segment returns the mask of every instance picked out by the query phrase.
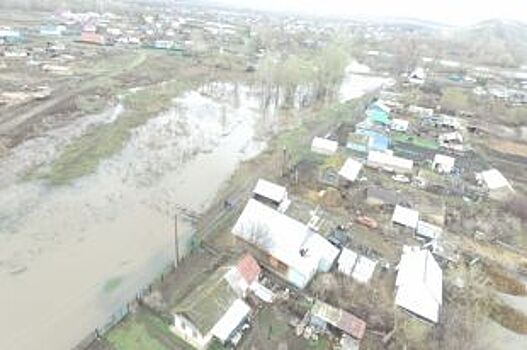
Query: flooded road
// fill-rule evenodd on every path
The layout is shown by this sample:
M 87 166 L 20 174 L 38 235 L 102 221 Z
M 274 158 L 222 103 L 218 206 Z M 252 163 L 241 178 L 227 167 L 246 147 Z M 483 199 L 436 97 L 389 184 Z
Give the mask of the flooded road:
M 45 167 L 71 139 L 79 136 L 91 125 L 110 122 L 121 115 L 122 105 L 100 115 L 88 118 L 21 145 L 1 161 L 0 211 L 0 328 L 7 333 L 0 335 L 0 349 L 69 349 L 95 329 L 106 323 L 110 315 L 118 311 L 174 259 L 173 218 L 179 206 L 199 213 L 207 208 L 225 182 L 233 173 L 241 161 L 255 156 L 265 148 L 265 143 L 254 136 L 261 117 L 258 98 L 247 88 L 224 84 L 206 96 L 198 91 L 189 92 L 174 100 L 174 107 L 132 131 L 131 139 L 119 153 L 103 162 L 96 173 L 82 178 L 67 186 L 52 187 L 41 180 L 21 179 L 23 173 L 34 166 Z M 180 226 L 181 252 L 188 250 L 193 227 L 183 220 Z M 369 83 L 362 93 L 371 88 Z

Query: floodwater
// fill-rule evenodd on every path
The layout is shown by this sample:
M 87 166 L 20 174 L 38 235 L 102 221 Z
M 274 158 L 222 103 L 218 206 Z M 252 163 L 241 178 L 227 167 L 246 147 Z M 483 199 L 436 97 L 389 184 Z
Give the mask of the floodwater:
M 263 114 L 259 111 L 259 100 L 247 87 L 219 84 L 207 95 L 194 90 L 175 100 L 173 108 L 133 130 L 131 139 L 120 153 L 102 162 L 96 173 L 84 177 L 67 186 L 51 187 L 40 180 L 21 180 L 23 172 L 37 166 L 44 167 L 59 154 L 61 148 L 92 125 L 111 122 L 122 112 L 122 106 L 118 106 L 101 115 L 88 117 L 21 145 L 0 162 L 0 316 L 0 349 L 70 349 L 94 329 L 106 323 L 111 315 L 118 311 L 174 259 L 174 214 L 182 207 L 198 212 L 203 211 L 242 161 L 255 156 L 265 148 L 265 142 L 254 136 Z M 378 86 L 370 81 L 348 79 L 343 85 L 347 100 Z M 181 254 L 187 251 L 192 233 L 192 226 L 182 218 L 179 224 Z

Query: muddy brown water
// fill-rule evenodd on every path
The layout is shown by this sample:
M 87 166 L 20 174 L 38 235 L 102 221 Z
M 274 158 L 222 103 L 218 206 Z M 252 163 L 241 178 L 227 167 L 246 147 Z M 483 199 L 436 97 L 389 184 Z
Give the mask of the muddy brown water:
M 174 259 L 173 216 L 179 206 L 199 213 L 208 206 L 241 161 L 255 156 L 265 148 L 265 143 L 254 136 L 261 116 L 257 97 L 246 87 L 237 88 L 238 98 L 232 99 L 232 86 L 224 84 L 209 98 L 194 90 L 173 101 L 175 107 L 134 130 L 130 140 L 120 153 L 103 162 L 96 173 L 84 177 L 67 186 L 52 187 L 41 181 L 20 181 L 25 168 L 44 165 L 57 156 L 68 140 L 77 137 L 91 124 L 109 122 L 121 112 L 118 107 L 99 116 L 83 118 L 79 124 L 52 131 L 41 138 L 19 146 L 0 162 L 0 311 L 0 349 L 68 349 L 74 346 L 90 332 L 106 323 L 111 315 L 117 312 Z M 379 86 L 383 82 L 372 76 L 359 84 L 349 79 L 343 84 L 344 98 L 353 98 Z M 179 228 L 182 254 L 188 249 L 193 230 L 192 225 L 182 217 Z

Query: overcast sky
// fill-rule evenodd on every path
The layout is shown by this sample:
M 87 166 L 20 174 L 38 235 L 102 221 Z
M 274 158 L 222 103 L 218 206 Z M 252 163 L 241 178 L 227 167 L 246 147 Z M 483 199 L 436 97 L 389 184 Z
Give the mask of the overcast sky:
M 307 13 L 312 14 L 357 16 L 396 17 L 410 17 L 436 21 L 451 24 L 471 24 L 482 20 L 496 18 L 520 20 L 527 23 L 527 0 L 216 0 L 220 2 L 263 10 L 281 10 Z

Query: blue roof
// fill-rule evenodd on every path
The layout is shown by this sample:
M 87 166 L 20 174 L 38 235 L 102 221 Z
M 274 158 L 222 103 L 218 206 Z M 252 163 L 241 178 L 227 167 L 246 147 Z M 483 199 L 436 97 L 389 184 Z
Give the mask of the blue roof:
M 383 151 L 388 149 L 389 147 L 390 142 L 389 138 L 384 135 L 381 134 L 371 130 L 367 130 L 361 129 L 356 131 L 357 134 L 366 135 L 370 137 L 369 148 L 373 150 Z

